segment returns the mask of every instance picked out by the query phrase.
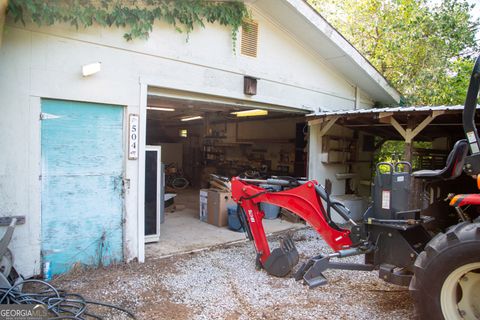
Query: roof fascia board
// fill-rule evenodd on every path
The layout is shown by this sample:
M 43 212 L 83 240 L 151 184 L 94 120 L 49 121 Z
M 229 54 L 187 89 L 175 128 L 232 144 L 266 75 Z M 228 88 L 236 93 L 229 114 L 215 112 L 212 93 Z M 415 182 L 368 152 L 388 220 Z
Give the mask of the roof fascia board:
M 370 63 L 366 58 L 361 55 L 355 47 L 351 44 L 334 28 L 313 8 L 303 0 L 282 0 L 287 3 L 319 30 L 336 46 L 343 52 L 344 52 L 346 57 L 352 60 L 356 64 L 362 68 L 364 72 L 378 84 L 394 101 L 398 103 L 401 97 L 400 93 L 390 85 L 387 81 Z

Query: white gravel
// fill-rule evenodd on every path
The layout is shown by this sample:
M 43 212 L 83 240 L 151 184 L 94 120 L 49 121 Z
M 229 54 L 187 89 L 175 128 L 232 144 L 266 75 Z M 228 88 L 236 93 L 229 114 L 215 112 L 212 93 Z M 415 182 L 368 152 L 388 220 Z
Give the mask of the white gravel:
M 275 278 L 262 271 L 255 271 L 255 252 L 251 242 L 231 247 L 203 252 L 193 255 L 188 259 L 182 259 L 173 265 L 177 271 L 159 281 L 171 294 L 170 302 L 188 306 L 194 310 L 192 319 L 367 319 L 408 319 L 412 317 L 411 303 L 407 288 L 391 285 L 379 280 L 377 272 L 367 272 L 330 270 L 324 273 L 329 282 L 326 286 L 310 289 L 292 278 Z M 297 231 L 294 237 L 302 261 L 321 252 L 329 252 L 327 245 L 310 229 Z M 348 260 L 360 262 L 356 256 Z M 275 248 L 278 243 L 272 242 L 270 247 Z
M 255 270 L 255 252 L 251 241 L 239 244 L 196 253 L 156 260 L 148 260 L 145 264 L 131 263 L 95 269 L 79 270 L 53 280 L 55 285 L 70 292 L 81 294 L 86 298 L 120 305 L 136 313 L 139 319 L 167 319 L 172 320 L 195 319 L 225 319 L 229 320 L 274 319 L 408 319 L 413 315 L 412 301 L 406 288 L 388 284 L 379 279 L 377 272 L 366 272 L 331 270 L 324 272 L 329 284 L 312 290 L 291 278 L 277 278 L 269 275 L 263 270 L 259 271 Z M 322 252 L 330 252 L 326 244 L 310 228 L 295 232 L 294 239 L 301 257 L 301 262 Z M 123 315 L 106 311 L 105 319 L 128 319 Z M 347 260 L 361 262 L 359 257 L 354 257 Z M 273 249 L 278 243 L 275 239 L 270 243 Z

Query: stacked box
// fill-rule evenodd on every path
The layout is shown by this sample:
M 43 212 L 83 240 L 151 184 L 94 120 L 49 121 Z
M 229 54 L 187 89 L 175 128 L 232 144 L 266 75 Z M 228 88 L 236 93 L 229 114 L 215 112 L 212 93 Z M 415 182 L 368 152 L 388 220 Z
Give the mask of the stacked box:
M 208 223 L 219 227 L 223 227 L 228 225 L 228 214 L 227 205 L 235 205 L 235 203 L 232 199 L 231 192 L 228 192 L 210 189 L 208 190 L 207 221 Z

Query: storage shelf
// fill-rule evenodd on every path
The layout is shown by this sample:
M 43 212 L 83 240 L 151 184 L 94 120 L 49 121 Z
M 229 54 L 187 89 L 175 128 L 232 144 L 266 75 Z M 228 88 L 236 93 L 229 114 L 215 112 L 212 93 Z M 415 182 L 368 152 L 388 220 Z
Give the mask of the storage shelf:
M 322 163 L 329 164 L 351 164 L 356 163 L 356 156 L 357 150 L 356 139 L 348 137 L 333 136 L 327 135 L 322 137 Z

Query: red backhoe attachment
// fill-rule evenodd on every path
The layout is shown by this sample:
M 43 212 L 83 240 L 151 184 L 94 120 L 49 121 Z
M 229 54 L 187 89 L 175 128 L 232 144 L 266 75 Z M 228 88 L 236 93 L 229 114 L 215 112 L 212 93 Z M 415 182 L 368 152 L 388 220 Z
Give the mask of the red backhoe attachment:
M 321 273 L 326 269 L 336 267 L 329 262 L 330 258 L 362 253 L 367 251 L 366 247 L 360 245 L 360 228 L 354 228 L 354 235 L 350 230 L 340 228 L 331 220 L 329 212 L 323 208 L 322 199 L 326 202 L 328 209 L 333 208 L 348 221 L 357 227 L 355 222 L 350 219 L 348 210 L 340 203 L 331 201 L 325 190 L 315 181 L 301 181 L 281 178 L 264 180 L 242 179 L 237 177 L 232 179 L 232 198 L 239 204 L 240 218 L 250 239 L 254 241 L 257 254 L 257 265 L 263 268 L 270 274 L 282 277 L 287 275 L 299 261 L 298 253 L 293 241 L 289 236 L 280 240 L 280 246 L 272 251 L 270 250 L 263 226 L 264 213 L 260 209 L 259 203 L 267 203 L 285 208 L 301 217 L 318 232 L 331 248 L 337 252 L 329 256 L 317 256 L 308 261 L 300 268 L 295 276 L 298 280 L 302 278 L 312 287 L 322 284 L 326 281 Z M 272 192 L 257 185 L 262 183 L 280 185 L 291 188 L 283 191 Z M 341 264 L 342 268 L 360 270 L 372 270 L 371 265 Z

